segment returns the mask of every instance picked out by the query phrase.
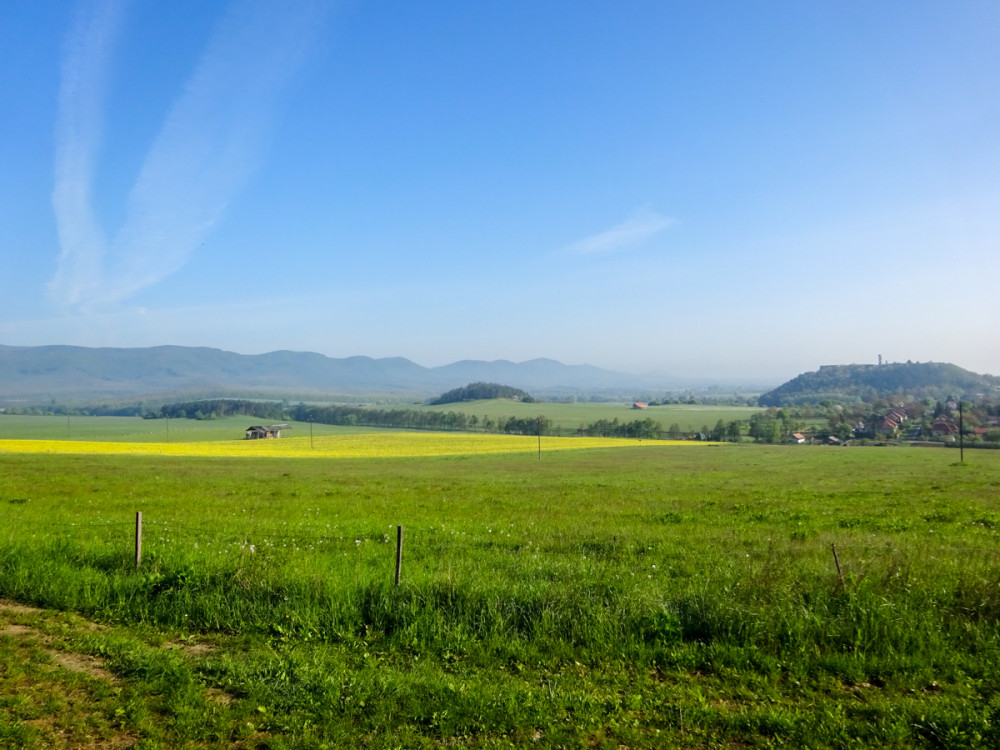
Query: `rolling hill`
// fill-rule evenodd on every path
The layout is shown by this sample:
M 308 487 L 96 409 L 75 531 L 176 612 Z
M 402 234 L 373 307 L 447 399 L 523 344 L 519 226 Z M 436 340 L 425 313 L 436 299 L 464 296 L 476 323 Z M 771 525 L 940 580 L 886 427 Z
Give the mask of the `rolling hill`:
M 759 403 L 764 406 L 783 406 L 827 401 L 851 402 L 896 396 L 942 399 L 953 397 L 971 397 L 981 394 L 1000 395 L 1000 378 L 989 375 L 980 375 L 948 363 L 916 363 L 909 362 L 878 365 L 835 365 L 821 366 L 818 371 L 804 373 L 759 397 Z

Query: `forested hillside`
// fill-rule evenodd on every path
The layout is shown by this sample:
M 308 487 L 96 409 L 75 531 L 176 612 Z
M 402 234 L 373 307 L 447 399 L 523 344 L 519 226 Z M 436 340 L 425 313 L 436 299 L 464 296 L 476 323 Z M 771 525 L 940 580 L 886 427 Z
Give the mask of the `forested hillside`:
M 878 365 L 832 365 L 820 367 L 818 371 L 804 373 L 758 398 L 762 406 L 782 406 L 829 401 L 848 403 L 898 396 L 916 399 L 930 398 L 939 400 L 951 397 L 972 397 L 979 394 L 990 395 L 1000 391 L 1000 378 L 977 374 L 949 363 L 918 363 L 909 362 Z
M 468 401 L 502 399 L 512 399 L 527 402 L 533 402 L 532 397 L 521 389 L 495 383 L 477 382 L 468 385 L 453 389 L 430 401 L 430 405 L 441 405 Z

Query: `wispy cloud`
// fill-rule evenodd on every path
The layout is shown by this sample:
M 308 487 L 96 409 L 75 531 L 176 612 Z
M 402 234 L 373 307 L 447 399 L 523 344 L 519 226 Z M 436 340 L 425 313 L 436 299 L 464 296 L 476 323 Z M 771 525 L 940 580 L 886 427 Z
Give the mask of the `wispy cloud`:
M 640 244 L 673 224 L 673 219 L 648 209 L 640 209 L 624 221 L 601 232 L 592 235 L 571 244 L 565 248 L 565 252 L 581 255 L 596 255 L 616 252 Z
M 83 5 L 80 9 L 64 50 L 58 103 L 53 200 L 61 249 L 57 273 L 50 285 L 50 291 L 68 304 L 76 304 L 87 295 L 88 291 L 100 283 L 101 267 L 107 243 L 104 233 L 96 220 L 91 203 L 91 184 L 103 127 L 103 105 L 109 72 L 112 44 L 123 19 L 123 3 L 110 1 Z
M 236 4 L 218 23 L 199 64 L 172 107 L 143 164 L 127 200 L 126 220 L 110 242 L 104 238 L 89 202 L 92 173 L 100 141 L 100 124 L 109 65 L 109 51 L 122 16 L 120 0 L 91 2 L 72 32 L 64 61 L 56 149 L 56 183 L 53 199 L 62 250 L 58 270 L 49 287 L 50 296 L 59 303 L 87 308 L 124 300 L 178 270 L 220 219 L 231 201 L 252 175 L 260 161 L 290 81 L 317 33 L 328 5 L 325 1 L 288 3 L 272 0 Z

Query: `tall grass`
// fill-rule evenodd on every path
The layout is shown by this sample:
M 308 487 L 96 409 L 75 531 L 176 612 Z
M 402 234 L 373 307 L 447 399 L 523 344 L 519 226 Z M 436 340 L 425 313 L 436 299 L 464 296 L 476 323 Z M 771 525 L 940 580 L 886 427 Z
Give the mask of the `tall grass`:
M 967 467 L 949 464 L 946 452 L 733 447 L 694 451 L 662 449 L 559 454 L 540 461 L 516 457 L 379 461 L 247 462 L 216 459 L 4 456 L 0 495 L 0 596 L 86 614 L 96 620 L 232 639 L 243 645 L 206 665 L 203 677 L 288 718 L 268 725 L 298 742 L 361 734 L 377 746 L 395 737 L 476 744 L 529 741 L 538 731 L 546 742 L 636 745 L 762 742 L 780 744 L 986 745 L 995 739 L 1000 662 L 1000 556 L 997 552 L 997 460 L 986 454 Z M 146 520 L 143 565 L 132 564 L 131 514 L 139 509 Z M 392 586 L 396 523 L 405 525 L 402 586 Z M 840 584 L 830 546 L 836 544 L 845 577 Z

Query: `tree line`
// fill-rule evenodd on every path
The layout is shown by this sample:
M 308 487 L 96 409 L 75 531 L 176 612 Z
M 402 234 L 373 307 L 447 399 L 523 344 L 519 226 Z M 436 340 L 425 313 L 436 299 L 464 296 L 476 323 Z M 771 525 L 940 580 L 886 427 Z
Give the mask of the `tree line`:
M 945 402 L 928 399 L 903 403 L 893 399 L 875 399 L 866 403 L 846 405 L 830 401 L 782 408 L 770 407 L 750 415 L 748 419 L 720 420 L 713 426 L 705 425 L 696 431 L 681 428 L 675 421 L 665 431 L 660 422 L 648 418 L 626 421 L 602 419 L 576 428 L 560 428 L 547 417 L 495 417 L 453 412 L 406 408 L 383 408 L 343 405 L 313 405 L 241 399 L 210 399 L 167 404 L 153 409 L 142 405 L 74 407 L 60 406 L 8 408 L 7 414 L 41 414 L 75 416 L 141 416 L 147 419 L 210 419 L 239 416 L 270 422 L 295 421 L 330 425 L 427 430 L 485 432 L 524 435 L 574 434 L 583 436 L 646 439 L 662 438 L 774 444 L 786 442 L 798 431 L 821 443 L 834 436 L 842 442 L 906 438 L 912 440 L 944 440 L 934 432 L 934 423 L 943 417 L 958 424 L 957 402 Z M 962 425 L 966 444 L 1000 445 L 1000 400 L 986 397 L 971 401 L 962 400 Z M 875 431 L 881 416 L 893 408 L 902 408 L 909 415 L 895 435 Z
M 378 409 L 367 407 L 341 406 L 320 406 L 300 404 L 288 411 L 288 418 L 298 421 L 341 426 L 358 426 L 388 428 L 457 431 L 481 431 L 528 435 L 551 434 L 553 426 L 551 419 L 544 416 L 519 418 L 515 417 L 479 417 L 475 415 L 453 412 L 427 411 L 401 408 L 395 409 Z
M 185 418 L 200 420 L 244 415 L 269 420 L 288 420 L 288 404 L 284 402 L 272 402 L 237 399 L 210 399 L 188 402 L 183 402 L 165 405 L 156 410 L 146 411 L 142 416 L 147 419 L 168 418 L 180 419 Z
M 614 437 L 644 439 L 657 439 L 662 437 L 664 431 L 661 423 L 649 418 L 627 422 L 621 422 L 616 418 L 611 420 L 601 419 L 588 425 L 583 426 L 578 429 L 578 434 L 595 437 Z
M 209 419 L 243 415 L 263 420 L 310 422 L 325 425 L 451 431 L 479 431 L 523 435 L 552 435 L 556 426 L 550 418 L 542 415 L 531 417 L 493 417 L 447 411 L 431 411 L 402 408 L 384 409 L 345 405 L 311 405 L 303 403 L 293 406 L 283 403 L 225 399 L 170 404 L 144 414 L 145 418 L 168 418 Z M 584 436 L 653 439 L 662 437 L 664 432 L 662 424 L 649 418 L 622 423 L 616 418 L 612 420 L 602 419 L 577 429 L 576 434 Z

